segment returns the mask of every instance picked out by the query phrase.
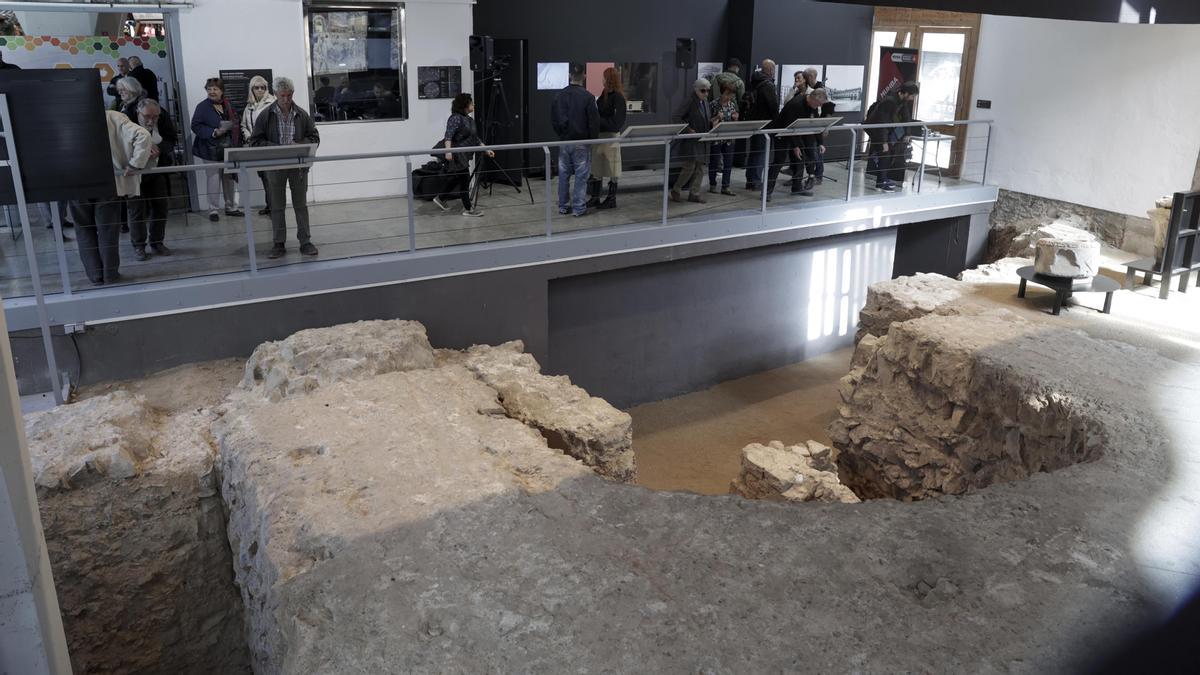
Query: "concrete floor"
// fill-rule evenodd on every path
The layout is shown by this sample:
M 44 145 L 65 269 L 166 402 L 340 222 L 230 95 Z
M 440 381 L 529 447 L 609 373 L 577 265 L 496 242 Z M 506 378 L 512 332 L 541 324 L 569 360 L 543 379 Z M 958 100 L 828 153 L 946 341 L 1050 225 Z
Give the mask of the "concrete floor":
M 271 261 L 264 258 L 271 241 L 270 218 L 251 212 L 259 268 L 297 264 L 316 259 L 326 260 L 408 251 L 408 204 L 403 196 L 337 202 L 325 202 L 309 206 L 312 236 L 321 253 L 314 259 L 300 256 L 294 236 L 294 219 L 289 210 L 289 252 L 283 259 Z M 175 253 L 170 257 L 153 256 L 145 262 L 135 262 L 128 234 L 121 235 L 122 285 L 249 270 L 244 218 L 223 218 L 211 223 L 205 214 L 177 212 L 169 217 L 165 242 Z M 484 190 L 478 205 L 486 214 L 481 218 L 463 218 L 460 204 L 452 203 L 449 211 L 443 212 L 430 202 L 415 202 L 416 248 L 423 249 L 545 235 L 546 231 L 545 181 L 533 180 L 530 184 L 532 195 L 497 184 L 490 195 Z M 642 170 L 625 172 L 617 209 L 596 211 L 583 218 L 559 215 L 552 207 L 552 231 L 567 232 L 662 220 L 662 171 Z M 734 171 L 735 197 L 702 193 L 708 203 L 669 203 L 670 218 L 703 217 L 715 214 L 760 211 L 761 193 L 745 191 L 742 170 Z M 23 239 L 15 239 L 11 228 L 0 227 L 0 295 L 7 298 L 33 294 Z M 831 162 L 826 168 L 827 181 L 810 197 L 788 195 L 787 177 L 782 175 L 774 199 L 767 209 L 796 209 L 812 203 L 846 199 L 846 165 Z M 63 286 L 52 233 L 34 212 L 33 235 L 44 292 L 60 292 Z M 83 272 L 73 231 L 67 228 L 64 248 L 70 285 L 74 291 L 93 288 Z M 922 193 L 949 190 L 974 182 L 946 179 L 940 184 L 932 177 L 923 184 Z M 853 196 L 889 197 L 865 187 L 860 163 L 856 172 Z M 556 199 L 557 181 L 551 185 L 552 199 Z M 915 190 L 910 179 L 904 190 Z

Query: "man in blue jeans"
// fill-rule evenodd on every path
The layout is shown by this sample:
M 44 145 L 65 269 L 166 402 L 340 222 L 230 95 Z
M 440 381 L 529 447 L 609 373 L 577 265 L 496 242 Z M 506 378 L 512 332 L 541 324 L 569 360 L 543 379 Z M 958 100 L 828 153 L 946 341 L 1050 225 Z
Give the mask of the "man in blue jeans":
M 552 108 L 552 124 L 559 139 L 563 141 L 572 141 L 598 138 L 599 129 L 599 115 L 595 97 L 583 87 L 585 71 L 581 64 L 571 64 L 570 84 L 557 93 Z M 558 166 L 559 173 L 558 196 L 558 209 L 560 214 L 572 213 L 576 218 L 586 214 L 587 184 L 590 173 L 590 146 L 570 144 L 559 147 Z M 575 185 L 571 187 L 569 181 L 574 175 Z

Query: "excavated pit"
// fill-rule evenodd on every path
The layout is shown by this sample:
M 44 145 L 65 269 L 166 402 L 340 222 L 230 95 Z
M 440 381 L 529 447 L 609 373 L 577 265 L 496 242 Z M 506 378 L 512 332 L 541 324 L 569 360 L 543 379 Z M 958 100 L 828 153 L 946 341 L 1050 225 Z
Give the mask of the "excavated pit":
M 651 491 L 623 484 L 636 476 L 630 418 L 561 378 L 547 377 L 519 343 L 457 351 L 432 349 L 420 324 L 400 321 L 366 322 L 309 331 L 255 349 L 240 384 L 215 411 L 198 416 L 208 467 L 182 473 L 195 484 L 209 526 L 193 544 L 207 551 L 218 538 L 225 562 L 205 565 L 226 575 L 206 600 L 237 608 L 237 622 L 178 631 L 195 646 L 167 640 L 154 652 L 145 637 L 163 629 L 136 624 L 111 658 L 73 637 L 79 672 L 195 672 L 178 663 L 224 663 L 223 672 L 294 673 L 326 672 L 594 671 L 719 672 L 778 670 L 929 671 L 936 653 L 971 671 L 1040 671 L 1069 669 L 1108 643 L 1106 635 L 1151 610 L 1127 542 L 1132 508 L 1161 481 L 1169 441 L 1154 435 L 1145 401 L 1117 395 L 1134 374 L 1181 368 L 1153 353 L 961 303 L 958 285 L 904 305 L 907 288 L 879 287 L 871 329 L 863 332 L 843 393 L 832 451 L 817 444 L 748 446 L 736 492 L 756 500 Z M 63 484 L 78 492 L 108 485 L 104 498 L 123 509 L 154 462 L 177 455 L 174 442 L 141 452 L 144 423 L 114 425 L 105 438 L 128 438 L 133 448 L 109 453 L 112 442 L 89 445 L 88 458 L 45 473 L 44 515 Z M 63 579 L 99 565 L 77 517 L 74 529 L 46 526 L 52 551 L 83 551 Z M 1064 353 L 1081 349 L 1097 360 L 1124 357 L 1129 365 L 1097 377 L 1061 368 Z M 244 632 L 219 661 L 196 652 L 244 623 Z M 133 532 L 110 532 L 117 559 L 135 558 Z M 85 604 L 63 587 L 55 566 L 65 616 L 86 617 Z M 131 595 L 100 587 L 115 617 L 133 606 Z M 96 414 L 42 425 L 59 429 L 98 427 Z M 164 557 L 154 579 L 182 574 L 186 562 Z M 180 433 L 189 426 L 172 416 L 134 413 L 125 418 L 158 419 Z M 151 594 L 179 606 L 189 589 L 169 587 Z M 228 519 L 211 522 L 217 478 Z M 171 528 L 145 517 L 141 537 Z M 920 289 L 961 282 L 920 279 Z

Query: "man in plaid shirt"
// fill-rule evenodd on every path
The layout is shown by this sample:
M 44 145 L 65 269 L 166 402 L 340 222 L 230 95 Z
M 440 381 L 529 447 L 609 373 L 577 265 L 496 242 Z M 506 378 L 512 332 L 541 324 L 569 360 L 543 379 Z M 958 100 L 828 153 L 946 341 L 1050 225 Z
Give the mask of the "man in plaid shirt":
M 310 238 L 309 216 L 306 201 L 308 168 L 269 170 L 267 174 L 273 234 L 273 246 L 266 256 L 271 259 L 280 258 L 286 254 L 285 244 L 287 234 L 285 217 L 286 189 L 290 190 L 296 222 L 296 233 L 302 255 L 316 256 L 319 251 Z M 257 119 L 249 143 L 253 146 L 319 144 L 319 134 L 310 115 L 293 102 L 294 85 L 291 79 L 277 76 L 274 81 L 276 102 Z

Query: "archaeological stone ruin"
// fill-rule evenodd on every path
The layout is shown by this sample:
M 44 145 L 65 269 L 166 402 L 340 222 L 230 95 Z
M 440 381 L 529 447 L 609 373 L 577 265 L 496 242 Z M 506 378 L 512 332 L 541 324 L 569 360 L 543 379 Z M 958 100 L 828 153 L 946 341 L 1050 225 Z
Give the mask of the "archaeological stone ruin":
M 1175 367 L 1150 350 L 1019 315 L 975 297 L 990 278 L 986 268 L 967 281 L 920 274 L 870 288 L 849 373 L 842 380 L 828 445 L 804 438 L 747 444 L 727 497 L 653 491 L 638 486 L 631 417 L 560 376 L 547 376 L 520 342 L 437 350 L 416 321 L 369 321 L 309 330 L 255 348 L 238 383 L 218 405 L 182 410 L 157 410 L 141 395 L 119 390 L 29 417 L 28 433 L 53 569 L 76 672 L 559 672 L 586 663 L 617 671 L 702 672 L 839 669 L 848 662 L 865 671 L 923 670 L 922 649 L 863 650 L 881 640 L 933 648 L 948 639 L 975 656 L 965 670 L 1051 670 L 1082 662 L 1096 628 L 1146 612 L 1131 556 L 1113 547 L 1106 524 L 1129 516 L 1119 506 L 1147 490 L 1155 471 L 1133 476 L 1126 469 L 1169 451 L 1149 426 L 1145 400 L 1123 396 L 1143 372 Z M 1069 630 L 1071 649 L 1028 618 L 1065 623 L 1064 607 L 1107 607 Z M 1032 538 L 1064 542 L 1014 566 L 1009 559 Z M 980 620 L 1006 627 L 1013 639 L 997 641 L 971 626 Z M 856 603 L 869 597 L 873 620 L 864 626 Z M 1080 362 L 1109 364 L 1104 370 L 1067 367 Z M 804 643 L 795 654 L 770 645 Z

